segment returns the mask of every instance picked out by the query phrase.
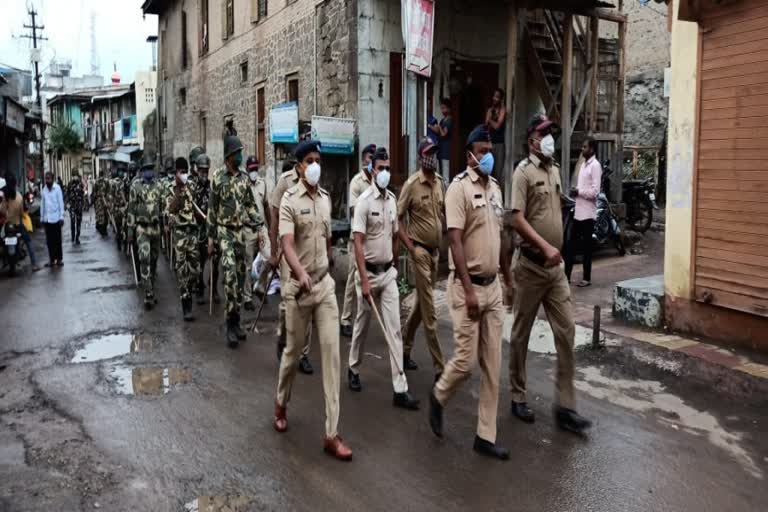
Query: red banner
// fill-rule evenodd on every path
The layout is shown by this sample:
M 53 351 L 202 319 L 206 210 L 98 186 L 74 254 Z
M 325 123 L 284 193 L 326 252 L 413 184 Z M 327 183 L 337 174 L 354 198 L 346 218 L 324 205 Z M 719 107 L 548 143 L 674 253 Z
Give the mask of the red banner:
M 434 0 L 403 0 L 403 19 L 404 27 L 407 27 L 406 34 L 406 69 L 423 76 L 430 77 L 432 68 L 433 39 L 434 29 Z

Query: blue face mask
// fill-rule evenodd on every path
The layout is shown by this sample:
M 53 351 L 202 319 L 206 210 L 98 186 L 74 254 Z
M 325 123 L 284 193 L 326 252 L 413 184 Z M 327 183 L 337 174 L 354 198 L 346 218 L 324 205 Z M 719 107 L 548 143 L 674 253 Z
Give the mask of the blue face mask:
M 491 152 L 487 153 L 478 161 L 476 157 L 471 153 L 474 160 L 478 163 L 478 167 L 481 172 L 486 176 L 490 175 L 493 171 L 494 163 L 494 156 Z
M 372 162 L 369 162 L 367 165 L 367 170 L 370 175 L 372 172 Z
M 147 169 L 142 171 L 142 177 L 144 181 L 152 181 L 154 178 L 155 173 L 153 169 Z

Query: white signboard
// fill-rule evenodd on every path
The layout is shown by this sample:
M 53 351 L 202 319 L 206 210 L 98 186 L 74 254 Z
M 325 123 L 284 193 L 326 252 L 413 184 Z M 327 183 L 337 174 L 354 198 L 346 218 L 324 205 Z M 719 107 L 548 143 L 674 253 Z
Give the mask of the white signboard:
M 319 116 L 313 116 L 311 126 L 311 135 L 312 139 L 321 141 L 321 153 L 346 154 L 351 154 L 354 152 L 355 130 L 355 119 L 339 118 Z
M 9 100 L 6 100 L 5 122 L 6 126 L 19 132 L 24 132 L 25 122 L 25 113 L 24 109 L 13 102 Z
M 289 102 L 273 106 L 270 110 L 269 117 L 270 141 L 273 143 L 296 144 L 299 140 L 298 117 L 298 106 L 296 102 Z

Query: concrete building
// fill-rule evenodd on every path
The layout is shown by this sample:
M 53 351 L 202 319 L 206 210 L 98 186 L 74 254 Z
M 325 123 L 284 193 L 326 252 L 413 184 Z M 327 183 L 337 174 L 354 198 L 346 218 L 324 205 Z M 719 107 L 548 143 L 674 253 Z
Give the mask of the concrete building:
M 671 57 L 672 61 L 669 132 L 665 270 L 664 279 L 666 324 L 673 329 L 721 340 L 730 345 L 768 350 L 768 259 L 764 256 L 768 241 L 768 211 L 764 196 L 768 175 L 765 153 L 768 119 L 768 38 L 767 0 L 738 0 L 722 5 L 717 0 L 673 0 Z
M 19 184 L 23 184 L 25 176 L 30 175 L 34 176 L 35 170 L 40 164 L 42 149 L 40 141 L 42 127 L 41 118 L 32 105 L 32 76 L 30 71 L 0 64 L 0 177 L 13 172 Z
M 161 148 L 163 155 L 186 156 L 192 147 L 201 143 L 218 166 L 222 163 L 222 128 L 230 118 L 248 153 L 258 155 L 269 178 L 274 180 L 291 144 L 271 144 L 270 110 L 286 101 L 297 103 L 299 133 L 309 135 L 313 115 L 354 120 L 354 153 L 350 155 L 324 154 L 323 184 L 334 198 L 334 218 L 346 218 L 346 185 L 358 167 L 360 147 L 372 142 L 389 148 L 393 166 L 393 185 L 396 189 L 416 167 L 416 144 L 426 133 L 426 120 L 431 113 L 439 114 L 440 97 L 451 98 L 455 127 L 452 142 L 452 175 L 464 168 L 463 141 L 469 131 L 483 120 L 495 87 L 509 90 L 505 176 L 509 177 L 525 143 L 524 127 L 531 114 L 545 109 L 569 128 L 564 131 L 561 153 L 569 171 L 575 162 L 574 151 L 588 132 L 601 139 L 601 155 L 618 155 L 622 146 L 624 73 L 622 48 L 626 18 L 595 0 L 547 1 L 541 11 L 541 2 L 477 0 L 473 2 L 449 0 L 434 3 L 430 78 L 406 70 L 402 2 L 398 0 L 144 0 L 143 13 L 158 15 L 158 106 Z M 598 24 L 616 25 L 614 38 L 600 38 Z
M 46 163 L 47 171 L 53 172 L 55 176 L 61 177 L 64 183 L 68 183 L 71 177 L 72 172 L 75 168 L 88 175 L 92 165 L 90 153 L 82 146 L 84 140 L 84 130 L 81 119 L 81 104 L 90 100 L 92 90 L 86 90 L 79 92 L 58 94 L 48 100 L 46 109 L 49 129 L 47 130 L 48 148 Z M 77 152 L 62 152 L 54 151 L 51 146 L 51 136 L 57 127 L 69 125 L 78 135 L 81 146 Z

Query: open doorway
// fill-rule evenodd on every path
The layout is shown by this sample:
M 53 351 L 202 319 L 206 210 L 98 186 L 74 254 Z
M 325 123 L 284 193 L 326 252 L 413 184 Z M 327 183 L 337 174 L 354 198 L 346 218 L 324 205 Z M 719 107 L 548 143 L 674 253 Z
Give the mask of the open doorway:
M 466 159 L 464 153 L 465 142 L 468 135 L 474 127 L 485 121 L 485 111 L 490 105 L 494 90 L 498 87 L 499 79 L 499 65 L 494 63 L 460 60 L 452 61 L 450 69 L 450 96 L 452 105 L 453 131 L 451 139 L 451 165 L 450 178 L 463 171 L 466 166 Z

